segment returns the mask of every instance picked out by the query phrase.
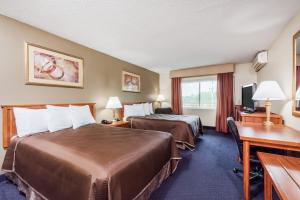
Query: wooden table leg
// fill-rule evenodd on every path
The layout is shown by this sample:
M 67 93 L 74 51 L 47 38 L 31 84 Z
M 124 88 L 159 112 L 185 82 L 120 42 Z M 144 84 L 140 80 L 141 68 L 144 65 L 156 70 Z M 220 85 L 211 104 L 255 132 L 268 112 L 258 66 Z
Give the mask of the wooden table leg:
M 250 145 L 248 141 L 243 141 L 243 184 L 244 196 L 244 200 L 250 200 L 250 193 L 249 189 L 250 189 L 249 183 L 249 179 L 250 163 Z
M 264 173 L 264 200 L 272 200 L 272 186 L 271 179 L 267 172 L 265 170 Z

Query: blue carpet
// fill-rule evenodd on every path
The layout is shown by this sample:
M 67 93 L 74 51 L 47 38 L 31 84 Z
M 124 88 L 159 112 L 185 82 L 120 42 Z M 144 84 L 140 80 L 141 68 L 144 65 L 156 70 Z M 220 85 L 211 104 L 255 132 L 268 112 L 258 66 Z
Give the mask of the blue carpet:
M 237 156 L 237 150 L 233 138 L 229 135 L 220 134 L 212 130 L 205 130 L 204 135 L 197 144 L 197 149 L 193 152 L 186 151 L 180 152 L 183 158 L 179 164 L 176 173 L 167 179 L 158 190 L 152 194 L 152 200 L 178 200 L 187 199 L 191 200 L 195 199 L 212 200 L 237 200 L 243 198 L 243 186 L 242 177 L 235 174 L 231 171 L 235 167 L 243 168 L 236 160 Z M 263 182 L 260 182 L 251 188 L 251 197 L 255 200 L 263 200 Z
M 12 184 L 8 179 L 7 181 L 4 175 L 1 175 L 0 178 L 0 199 L 3 200 L 25 200 L 25 196 L 19 192 L 16 186 Z
M 236 162 L 236 157 L 237 153 L 233 139 L 228 135 L 219 134 L 212 130 L 206 130 L 203 137 L 198 142 L 196 150 L 192 152 L 188 151 L 182 151 L 181 153 L 183 158 L 179 164 L 176 173 L 167 179 L 161 186 L 161 187 L 152 194 L 151 200 L 191 200 L 195 199 L 212 200 L 235 200 L 242 199 L 242 178 L 233 173 L 232 170 L 235 167 L 241 167 L 239 163 Z M 26 198 L 17 190 L 16 186 L 10 182 L 2 175 L 0 178 L 0 200 L 22 200 Z M 261 182 L 251 187 L 251 195 L 253 200 L 263 200 L 263 183 Z

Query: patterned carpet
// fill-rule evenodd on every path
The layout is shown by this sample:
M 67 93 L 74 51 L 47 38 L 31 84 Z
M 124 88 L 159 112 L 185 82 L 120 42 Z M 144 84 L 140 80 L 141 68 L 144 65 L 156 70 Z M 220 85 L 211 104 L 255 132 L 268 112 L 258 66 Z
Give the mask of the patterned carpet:
M 170 177 L 163 183 L 159 189 L 152 194 L 151 200 L 192 200 L 196 199 L 211 200 L 235 200 L 242 199 L 242 178 L 233 173 L 232 170 L 235 167 L 241 167 L 236 161 L 236 150 L 233 139 L 228 135 L 219 134 L 212 130 L 206 130 L 203 138 L 199 140 L 196 150 L 192 152 L 188 151 L 182 152 L 182 159 L 175 174 Z M 0 200 L 21 200 L 25 199 L 24 195 L 20 194 L 15 186 L 2 175 L 0 178 Z M 262 182 L 260 182 L 251 187 L 251 195 L 253 200 L 263 200 L 263 186 Z

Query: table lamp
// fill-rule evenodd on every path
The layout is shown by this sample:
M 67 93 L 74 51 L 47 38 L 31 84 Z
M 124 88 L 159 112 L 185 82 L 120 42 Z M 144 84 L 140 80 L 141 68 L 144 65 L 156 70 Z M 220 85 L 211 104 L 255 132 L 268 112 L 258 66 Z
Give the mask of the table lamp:
M 264 123 L 265 126 L 270 126 L 274 124 L 270 121 L 271 103 L 271 101 L 276 100 L 283 100 L 286 98 L 285 95 L 276 81 L 264 81 L 262 82 L 261 82 L 254 94 L 252 98 L 254 100 L 264 100 L 265 102 L 266 112 L 267 118 L 265 122 Z
M 166 100 L 164 96 L 165 95 L 159 94 L 156 100 L 156 101 L 160 103 L 160 107 L 162 107 L 162 102 Z
M 119 119 L 116 119 L 115 114 L 116 109 L 122 108 L 122 105 L 118 97 L 114 96 L 115 97 L 109 97 L 109 99 L 106 105 L 107 110 L 108 109 L 112 109 L 113 111 L 113 121 L 119 121 Z

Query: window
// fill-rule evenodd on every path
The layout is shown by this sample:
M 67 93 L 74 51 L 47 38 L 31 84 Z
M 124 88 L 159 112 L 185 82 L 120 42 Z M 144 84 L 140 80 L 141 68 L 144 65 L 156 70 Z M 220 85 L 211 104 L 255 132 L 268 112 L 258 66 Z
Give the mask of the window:
M 182 80 L 182 96 L 183 106 L 184 108 L 203 109 L 215 109 L 216 107 L 216 99 L 217 81 L 216 76 L 204 76 L 206 77 L 190 78 L 186 78 Z

